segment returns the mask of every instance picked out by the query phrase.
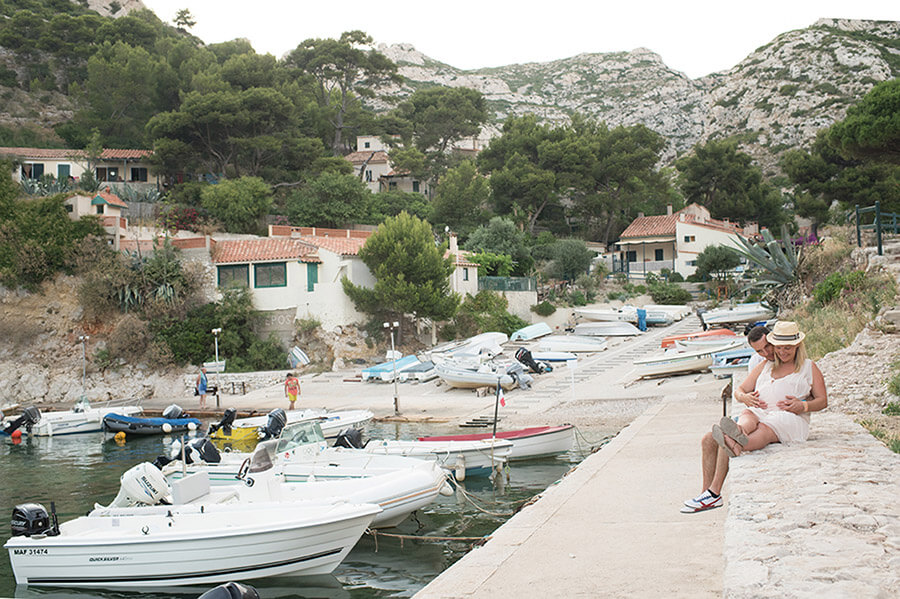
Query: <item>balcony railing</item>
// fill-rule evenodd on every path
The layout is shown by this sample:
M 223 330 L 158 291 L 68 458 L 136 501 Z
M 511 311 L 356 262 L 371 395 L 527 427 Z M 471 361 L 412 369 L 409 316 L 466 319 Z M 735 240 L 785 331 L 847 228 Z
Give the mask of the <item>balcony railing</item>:
M 534 277 L 478 277 L 478 287 L 479 291 L 483 290 L 502 291 L 537 291 L 536 281 Z

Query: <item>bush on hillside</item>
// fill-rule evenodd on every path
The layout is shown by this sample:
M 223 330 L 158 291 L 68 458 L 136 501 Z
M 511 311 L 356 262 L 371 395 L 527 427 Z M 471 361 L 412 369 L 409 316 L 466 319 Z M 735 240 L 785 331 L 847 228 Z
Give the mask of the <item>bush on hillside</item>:
M 530 310 L 541 316 L 545 317 L 552 315 L 556 311 L 556 307 L 551 303 L 545 300 L 535 305 L 531 306 Z
M 515 331 L 528 325 L 523 319 L 508 312 L 508 301 L 501 295 L 492 291 L 482 290 L 475 296 L 467 295 L 450 324 L 442 328 L 442 335 L 451 338 L 458 338 L 469 337 L 484 332 L 502 332 L 508 335 Z
M 649 285 L 649 292 L 655 304 L 670 304 L 679 305 L 689 303 L 692 299 L 691 293 L 686 290 L 673 283 L 666 283 L 656 282 Z

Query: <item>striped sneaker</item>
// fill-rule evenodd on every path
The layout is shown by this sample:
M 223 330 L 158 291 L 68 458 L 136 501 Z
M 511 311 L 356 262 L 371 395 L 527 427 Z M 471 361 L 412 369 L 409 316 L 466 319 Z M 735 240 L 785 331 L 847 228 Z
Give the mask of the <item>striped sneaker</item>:
M 714 497 L 710 491 L 708 489 L 695 498 L 684 501 L 684 506 L 680 511 L 683 513 L 694 513 L 720 507 L 723 505 L 723 498 L 720 494 L 718 497 Z

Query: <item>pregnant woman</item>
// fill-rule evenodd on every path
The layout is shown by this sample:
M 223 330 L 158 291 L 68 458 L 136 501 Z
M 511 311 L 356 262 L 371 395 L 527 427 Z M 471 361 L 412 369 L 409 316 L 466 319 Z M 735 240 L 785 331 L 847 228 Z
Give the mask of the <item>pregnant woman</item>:
M 731 458 L 745 451 L 757 450 L 775 442 L 786 444 L 806 441 L 809 431 L 809 413 L 827 408 L 827 394 L 823 375 L 815 363 L 808 359 L 803 341 L 805 337 L 796 322 L 777 322 L 767 338 L 774 348 L 775 361 L 758 364 L 739 387 L 736 398 L 749 407 L 740 414 L 737 424 L 726 418 L 713 427 L 712 436 Z

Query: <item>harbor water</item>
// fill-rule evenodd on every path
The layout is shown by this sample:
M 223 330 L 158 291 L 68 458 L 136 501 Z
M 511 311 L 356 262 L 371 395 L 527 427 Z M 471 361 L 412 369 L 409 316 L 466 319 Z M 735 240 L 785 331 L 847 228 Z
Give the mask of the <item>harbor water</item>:
M 590 450 L 616 431 L 594 429 L 576 432 L 576 446 L 569 454 L 547 459 L 513 463 L 495 480 L 474 477 L 458 485 L 455 496 L 441 496 L 425 510 L 421 510 L 395 528 L 385 530 L 374 536 L 365 534 L 348 556 L 331 575 L 310 577 L 280 577 L 245 581 L 266 598 L 367 598 L 410 597 L 476 545 L 477 539 L 488 535 L 534 496 L 558 480 Z M 0 440 L 0 544 L 10 536 L 9 518 L 15 505 L 36 501 L 49 509 L 53 501 L 61 523 L 87 513 L 96 503 L 107 504 L 119 490 L 119 476 L 133 465 L 169 452 L 175 436 L 131 438 L 119 445 L 108 435 L 97 433 L 52 438 L 24 436 L 19 444 L 6 437 Z M 142 591 L 16 587 L 6 549 L 0 562 L 0 597 L 59 598 L 195 598 L 210 587 L 162 588 Z M 377 423 L 367 427 L 368 438 L 412 439 L 424 435 L 469 433 L 447 425 Z M 410 539 L 414 537 L 441 537 L 435 540 Z

